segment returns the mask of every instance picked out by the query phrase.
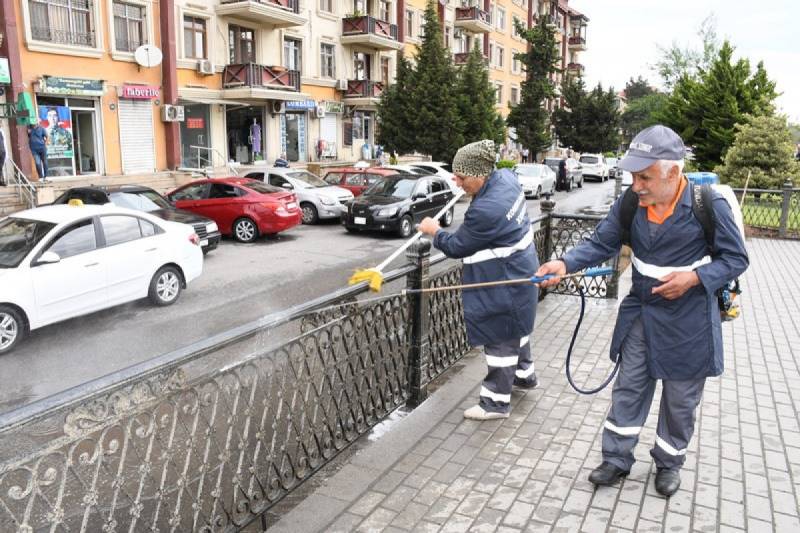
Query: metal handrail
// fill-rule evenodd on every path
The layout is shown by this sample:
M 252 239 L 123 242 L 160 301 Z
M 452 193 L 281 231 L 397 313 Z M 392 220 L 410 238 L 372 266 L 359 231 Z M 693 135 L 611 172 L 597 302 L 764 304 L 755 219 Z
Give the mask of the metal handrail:
M 238 176 L 238 171 L 234 168 L 220 151 L 212 147 L 208 147 L 195 145 L 190 145 L 189 148 L 197 150 L 197 157 L 198 169 L 203 169 L 205 165 L 201 165 L 201 160 L 208 162 L 211 167 L 214 167 L 214 154 L 218 155 L 222 160 L 226 169 L 232 174 Z M 200 152 L 201 150 L 205 150 L 210 157 L 201 157 Z M 205 175 L 208 176 L 207 170 Z
M 12 169 L 10 176 L 11 185 L 17 189 L 17 193 L 19 197 L 25 204 L 29 208 L 36 207 L 36 196 L 37 198 L 36 188 L 25 175 L 12 159 L 7 158 L 7 162 L 11 163 Z

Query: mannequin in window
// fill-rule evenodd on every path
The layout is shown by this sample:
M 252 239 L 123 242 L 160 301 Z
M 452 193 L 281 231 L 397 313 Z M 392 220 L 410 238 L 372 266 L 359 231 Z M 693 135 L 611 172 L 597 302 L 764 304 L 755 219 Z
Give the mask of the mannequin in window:
M 261 147 L 262 133 L 261 126 L 257 123 L 257 119 L 253 117 L 253 121 L 249 128 L 249 140 L 251 145 L 252 153 L 252 159 L 255 161 L 261 159 Z

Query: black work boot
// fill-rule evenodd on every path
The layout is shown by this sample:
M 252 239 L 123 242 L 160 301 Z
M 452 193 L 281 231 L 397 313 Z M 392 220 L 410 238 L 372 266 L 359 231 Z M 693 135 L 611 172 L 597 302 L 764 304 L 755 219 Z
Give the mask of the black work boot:
M 533 375 L 526 379 L 515 377 L 513 381 L 513 386 L 518 388 L 525 389 L 532 389 L 537 387 L 538 383 L 538 379 L 534 373 Z
M 658 493 L 666 497 L 669 497 L 675 493 L 679 488 L 681 483 L 679 469 L 662 468 L 658 468 L 655 480 L 655 488 Z
M 612 485 L 629 474 L 629 471 L 624 470 L 610 463 L 604 461 L 590 473 L 588 480 L 596 486 L 608 486 Z

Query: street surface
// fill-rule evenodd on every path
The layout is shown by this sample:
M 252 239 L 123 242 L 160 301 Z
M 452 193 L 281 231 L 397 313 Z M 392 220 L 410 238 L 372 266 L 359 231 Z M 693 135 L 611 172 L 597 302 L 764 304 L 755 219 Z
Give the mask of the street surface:
M 347 234 L 339 223 L 327 222 L 315 226 L 299 226 L 272 239 L 261 238 L 252 244 L 240 244 L 228 239 L 206 257 L 203 275 L 184 292 L 177 303 L 167 308 L 156 308 L 143 300 L 63 322 L 37 330 L 16 350 L 0 358 L 0 413 L 112 372 L 168 352 L 342 287 L 355 269 L 376 266 L 403 242 L 398 238 L 377 233 Z M 555 193 L 556 211 L 571 212 L 604 203 L 614 191 L 614 180 L 601 184 L 587 181 L 583 189 Z M 455 221 L 450 230 L 458 227 L 469 203 L 461 201 L 456 207 Z M 529 216 L 540 214 L 539 200 L 528 200 Z M 401 257 L 389 269 L 403 265 Z

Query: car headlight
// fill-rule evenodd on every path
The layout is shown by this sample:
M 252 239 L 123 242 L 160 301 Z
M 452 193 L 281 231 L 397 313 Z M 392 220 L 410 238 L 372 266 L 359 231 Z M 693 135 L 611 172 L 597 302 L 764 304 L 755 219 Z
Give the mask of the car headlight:
M 335 205 L 336 201 L 335 199 L 328 197 L 320 197 L 320 202 L 324 205 L 331 206 Z
M 398 209 L 397 207 L 390 207 L 392 208 L 387 208 L 381 209 L 378 211 L 377 216 L 382 217 L 389 217 L 393 216 L 397 213 Z
M 215 222 L 211 222 L 211 223 L 206 224 L 206 229 L 207 233 L 211 233 L 219 231 L 218 230 L 218 226 Z

